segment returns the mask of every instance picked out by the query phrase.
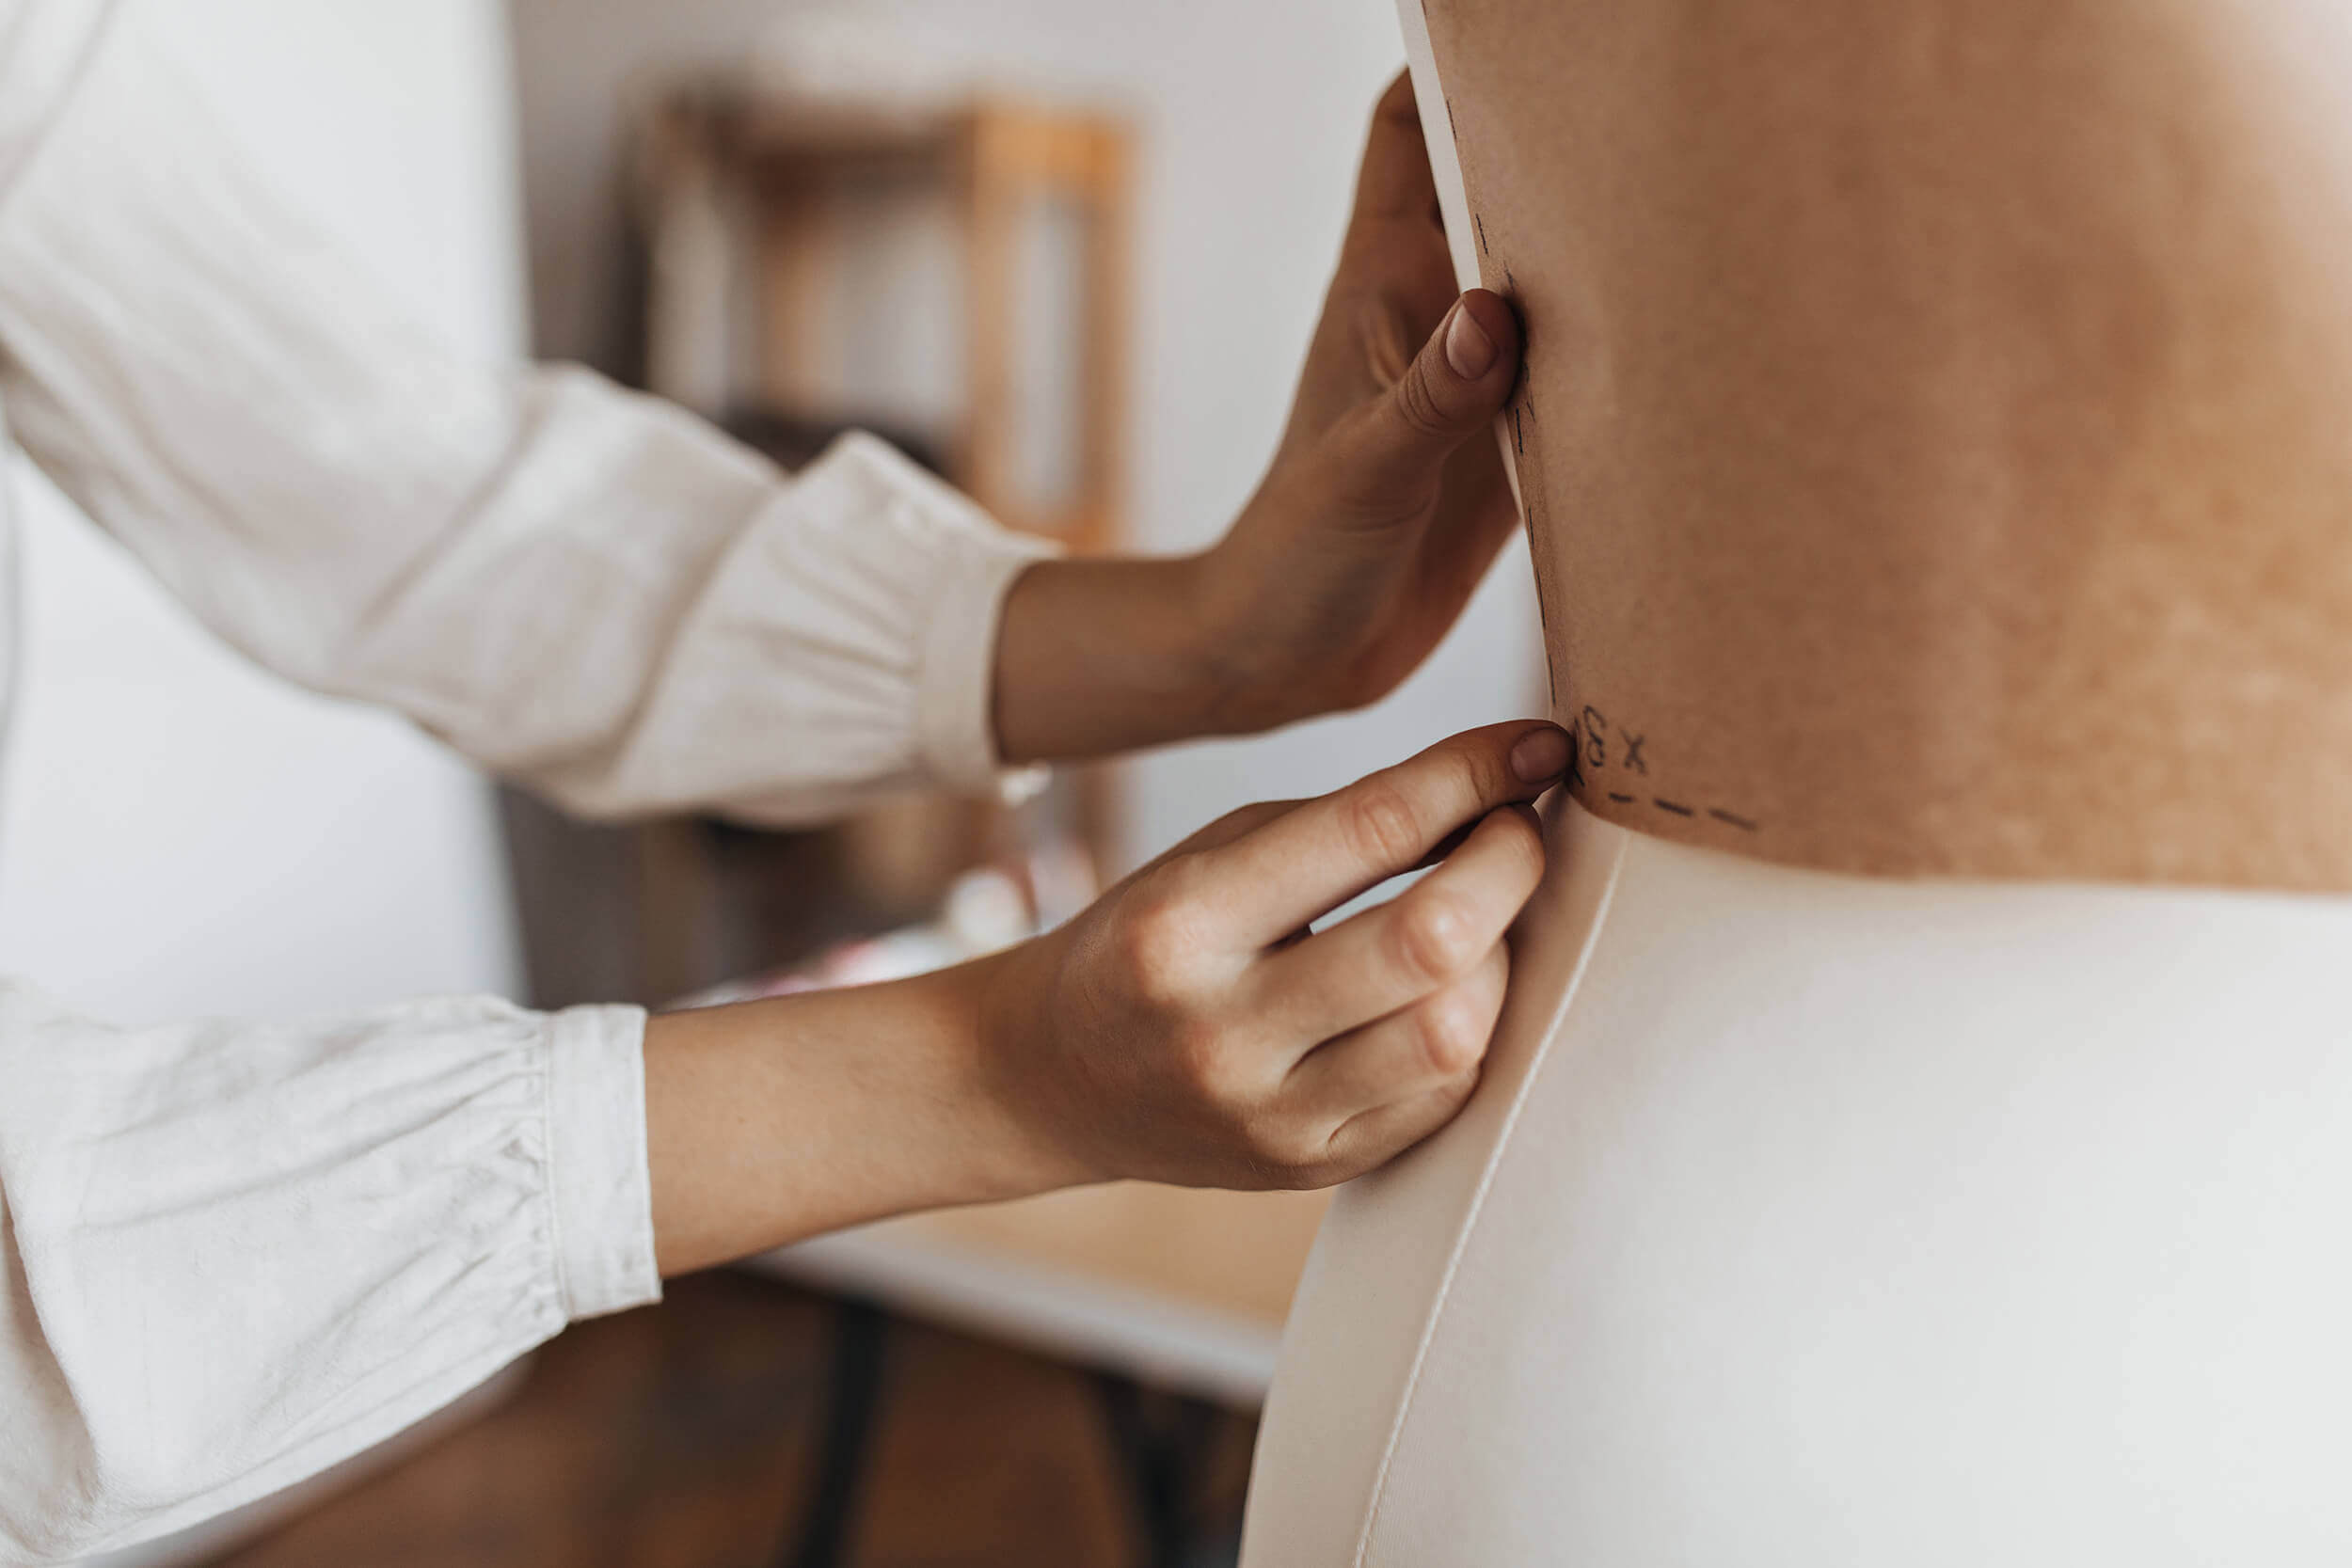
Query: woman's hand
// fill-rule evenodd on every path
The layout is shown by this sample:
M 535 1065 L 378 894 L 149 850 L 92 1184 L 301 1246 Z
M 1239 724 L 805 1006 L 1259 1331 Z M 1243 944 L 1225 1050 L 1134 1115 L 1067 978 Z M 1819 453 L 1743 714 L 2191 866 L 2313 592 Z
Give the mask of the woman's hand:
M 1528 803 L 1557 781 L 1568 759 L 1566 736 L 1552 725 L 1518 722 L 1471 731 L 1325 798 L 1237 812 L 1134 875 L 1067 927 L 995 957 L 915 980 L 658 1017 L 646 1028 L 646 1112 L 657 1254 L 670 1275 L 891 1213 L 1120 1178 L 1250 1188 L 1328 1185 L 1382 1164 L 1449 1120 L 1473 1088 L 1508 978 L 1507 930 L 1540 879 L 1543 842 Z M 1389 877 L 1435 861 L 1430 874 L 1395 899 L 1310 935 L 1309 924 Z
M 1217 679 L 1237 700 L 1236 727 L 1255 728 L 1377 700 L 1417 668 L 1451 626 L 1516 525 L 1517 515 L 1491 427 L 1518 378 L 1520 341 L 1518 317 L 1502 297 L 1481 289 L 1455 297 L 1454 277 L 1409 76 L 1400 74 L 1375 108 L 1348 232 L 1281 442 L 1262 484 L 1226 538 L 1200 561 L 1202 615 L 1225 661 Z
M 1071 1181 L 1124 1178 L 1236 1188 L 1327 1186 L 1375 1166 L 1443 1125 L 1469 1097 L 1502 1000 L 1510 964 L 1504 935 L 1542 876 L 1542 835 L 1529 804 L 1566 766 L 1566 738 L 1553 726 L 1512 723 L 1472 731 L 1320 800 L 1243 808 L 1121 882 L 1076 921 L 998 959 L 983 993 L 979 1027 L 1001 1100 L 1032 1124 Z M 1400 896 L 1310 935 L 1311 923 L 1363 891 L 1444 853 L 1432 871 Z
M 1518 377 L 1519 334 L 1515 313 L 1499 296 L 1479 289 L 1458 297 L 1408 77 L 1399 77 L 1376 108 L 1358 185 L 1356 208 L 1280 445 L 1258 490 L 1220 544 L 1184 560 L 1049 562 L 1026 571 L 1007 598 L 998 653 L 994 719 L 1001 752 L 1010 762 L 1090 756 L 1205 734 L 1244 734 L 1377 699 L 1411 673 L 1449 629 L 1515 527 L 1516 514 L 1490 426 Z

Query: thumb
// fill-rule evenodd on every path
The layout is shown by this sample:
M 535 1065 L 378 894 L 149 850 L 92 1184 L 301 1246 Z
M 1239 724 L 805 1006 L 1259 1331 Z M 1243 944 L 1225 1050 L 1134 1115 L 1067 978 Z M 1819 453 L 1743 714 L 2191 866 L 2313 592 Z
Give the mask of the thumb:
M 1392 504 L 1399 494 L 1424 495 L 1438 480 L 1443 463 L 1469 436 L 1486 430 L 1507 400 L 1518 378 L 1521 347 L 1518 323 L 1511 305 L 1490 291 L 1476 289 L 1462 294 L 1396 384 L 1369 408 L 1349 435 L 1343 458 L 1354 488 Z

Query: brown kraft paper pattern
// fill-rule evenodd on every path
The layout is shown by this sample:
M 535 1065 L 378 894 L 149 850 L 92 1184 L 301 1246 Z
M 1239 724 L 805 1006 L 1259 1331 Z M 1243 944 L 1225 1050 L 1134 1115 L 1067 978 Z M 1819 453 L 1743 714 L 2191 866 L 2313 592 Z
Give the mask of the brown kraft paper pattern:
M 1804 865 L 1861 872 L 2352 890 L 2352 6 L 2315 0 L 1430 0 L 1423 10 L 1462 176 L 1478 275 L 1523 312 L 1529 365 L 1506 420 L 1544 604 L 1556 714 L 1580 742 L 1574 791 L 1599 816 L 1665 837 Z

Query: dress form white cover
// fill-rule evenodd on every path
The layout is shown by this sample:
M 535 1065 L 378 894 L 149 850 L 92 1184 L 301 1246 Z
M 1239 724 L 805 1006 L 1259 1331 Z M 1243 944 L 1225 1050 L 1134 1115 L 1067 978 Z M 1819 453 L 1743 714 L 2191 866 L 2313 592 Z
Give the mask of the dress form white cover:
M 1519 936 L 1514 989 L 1479 1095 L 1454 1127 L 1340 1196 L 1300 1291 L 1256 1458 L 1245 1565 L 1861 1565 L 2338 1564 L 2352 1557 L 2352 899 L 2061 885 L 1898 882 L 1793 870 L 1628 833 L 1562 801 L 1549 814 L 1553 869 Z

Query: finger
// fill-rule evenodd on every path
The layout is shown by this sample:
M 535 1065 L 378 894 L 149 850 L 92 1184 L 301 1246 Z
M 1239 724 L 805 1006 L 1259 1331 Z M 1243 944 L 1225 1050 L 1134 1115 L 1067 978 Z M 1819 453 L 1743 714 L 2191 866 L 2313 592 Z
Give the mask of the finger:
M 1471 974 L 1512 925 L 1542 878 L 1544 853 L 1540 830 L 1526 806 L 1513 806 L 1490 813 L 1459 850 L 1395 899 L 1355 915 L 1263 962 L 1252 979 L 1254 1006 L 1272 1022 L 1302 1040 L 1324 1040 L 1398 1011 L 1450 989 Z
M 1302 802 L 1295 800 L 1256 802 L 1236 809 L 1216 819 L 1137 871 L 1138 877 L 1166 862 L 1191 853 L 1216 848 L 1284 816 Z M 1279 950 L 1304 941 L 1311 934 L 1311 928 L 1303 924 L 1267 944 L 1270 949 Z
M 1161 859 L 1215 848 L 1230 843 L 1279 818 L 1297 807 L 1301 802 L 1295 800 L 1255 802 L 1240 807 L 1213 821 L 1169 849 Z
M 1365 1112 L 1340 1128 L 1327 1143 L 1324 1168 L 1337 1180 L 1346 1180 L 1382 1166 L 1442 1129 L 1460 1112 L 1477 1087 L 1479 1074 L 1473 1071 L 1408 1101 Z
M 1198 857 L 1202 879 L 1228 891 L 1233 936 L 1258 947 L 1311 921 L 1390 877 L 1413 868 L 1451 832 L 1507 802 L 1531 800 L 1556 782 L 1568 762 L 1568 736 L 1549 723 L 1518 721 L 1468 731 L 1330 795 L 1306 801 L 1263 826 Z
M 1151 865 L 1180 855 L 1216 848 L 1284 816 L 1304 802 L 1296 799 L 1254 803 L 1236 809 L 1204 827 L 1154 860 Z M 1454 828 L 1407 871 L 1424 870 L 1438 863 L 1460 848 L 1479 825 L 1478 818 Z M 1298 934 L 1304 934 L 1307 927 L 1301 927 Z
M 1375 109 L 1359 177 L 1352 228 L 1407 216 L 1440 225 L 1436 187 L 1409 72 L 1406 71 L 1391 82 Z
M 1471 436 L 1488 437 L 1495 418 L 1507 400 L 1518 377 L 1521 339 L 1517 314 L 1501 296 L 1480 288 L 1461 295 L 1391 388 L 1343 417 L 1328 448 L 1341 497 L 1362 509 L 1386 514 L 1422 503 L 1438 485 L 1447 460 Z
M 1283 1085 L 1282 1096 L 1301 1115 L 1337 1127 L 1368 1111 L 1415 1100 L 1469 1073 L 1483 1059 L 1503 1003 L 1509 972 L 1509 947 L 1498 941 L 1468 976 L 1406 1008 L 1320 1045 L 1294 1066 Z

